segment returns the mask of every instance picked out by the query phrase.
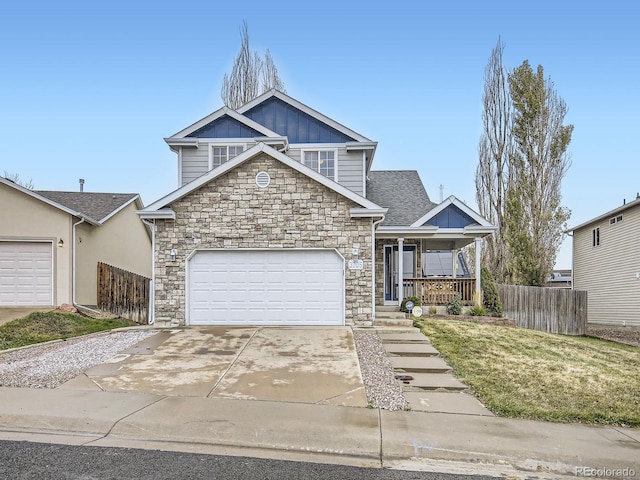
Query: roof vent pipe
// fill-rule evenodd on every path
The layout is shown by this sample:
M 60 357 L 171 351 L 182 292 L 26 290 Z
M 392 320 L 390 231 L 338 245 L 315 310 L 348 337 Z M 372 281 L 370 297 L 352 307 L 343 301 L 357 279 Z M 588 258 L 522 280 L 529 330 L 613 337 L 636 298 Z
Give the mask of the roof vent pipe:
M 85 180 L 81 178 L 79 180 L 79 184 L 80 192 L 83 192 Z

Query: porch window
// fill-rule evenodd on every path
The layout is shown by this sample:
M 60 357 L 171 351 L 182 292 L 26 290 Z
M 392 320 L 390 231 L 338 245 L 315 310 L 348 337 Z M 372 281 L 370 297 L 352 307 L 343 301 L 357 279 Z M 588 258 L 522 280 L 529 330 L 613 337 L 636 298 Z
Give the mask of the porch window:
M 212 165 L 214 168 L 219 166 L 238 155 L 244 151 L 244 145 L 226 145 L 224 146 L 213 146 L 212 161 Z
M 333 180 L 336 180 L 336 166 L 335 162 L 336 154 L 335 150 L 318 150 L 314 151 L 303 151 L 303 163 L 319 173 Z
M 422 252 L 421 262 L 422 276 L 427 278 L 432 277 L 453 277 L 453 252 L 448 250 L 428 250 Z M 461 278 L 471 278 L 469 269 L 463 254 L 458 252 L 456 264 L 456 277 Z

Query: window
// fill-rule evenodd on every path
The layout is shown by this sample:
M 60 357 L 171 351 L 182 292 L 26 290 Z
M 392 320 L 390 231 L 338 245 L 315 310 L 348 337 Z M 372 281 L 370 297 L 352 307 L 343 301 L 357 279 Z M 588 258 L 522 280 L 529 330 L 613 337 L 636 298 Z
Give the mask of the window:
M 238 155 L 244 151 L 244 145 L 233 145 L 231 146 L 213 146 L 212 161 L 212 167 L 214 168 L 219 166 Z
M 303 163 L 314 170 L 327 177 L 335 181 L 336 173 L 335 157 L 336 155 L 334 150 L 320 150 L 316 151 L 303 151 Z
M 623 216 L 621 215 L 616 216 L 618 217 L 614 217 L 610 218 L 610 224 L 614 224 L 622 222 L 623 218 Z
M 592 230 L 592 246 L 599 246 L 600 244 L 600 232 L 599 227 Z

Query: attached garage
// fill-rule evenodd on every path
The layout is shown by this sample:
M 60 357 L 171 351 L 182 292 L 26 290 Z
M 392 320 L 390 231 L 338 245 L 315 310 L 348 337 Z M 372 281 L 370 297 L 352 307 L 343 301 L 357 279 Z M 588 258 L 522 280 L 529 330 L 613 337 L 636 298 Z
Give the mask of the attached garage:
M 52 242 L 36 242 L 0 241 L 0 306 L 49 306 L 54 304 L 53 297 L 53 249 Z
M 203 250 L 194 252 L 187 262 L 187 294 L 188 324 L 195 325 L 344 325 L 344 298 L 345 294 L 344 279 L 344 260 L 335 250 L 311 249 L 275 249 L 271 250 Z

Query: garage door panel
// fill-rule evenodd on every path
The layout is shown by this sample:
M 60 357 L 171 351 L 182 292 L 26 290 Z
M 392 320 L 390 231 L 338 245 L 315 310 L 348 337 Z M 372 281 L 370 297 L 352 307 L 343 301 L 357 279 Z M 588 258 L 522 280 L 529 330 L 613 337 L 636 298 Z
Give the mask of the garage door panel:
M 53 269 L 52 242 L 12 242 L 0 242 L 0 305 L 4 306 L 17 305 L 53 305 Z
M 217 324 L 309 325 L 343 325 L 344 319 L 343 259 L 334 251 L 308 250 L 220 251 L 199 251 L 189 260 L 189 323 L 194 325 Z

